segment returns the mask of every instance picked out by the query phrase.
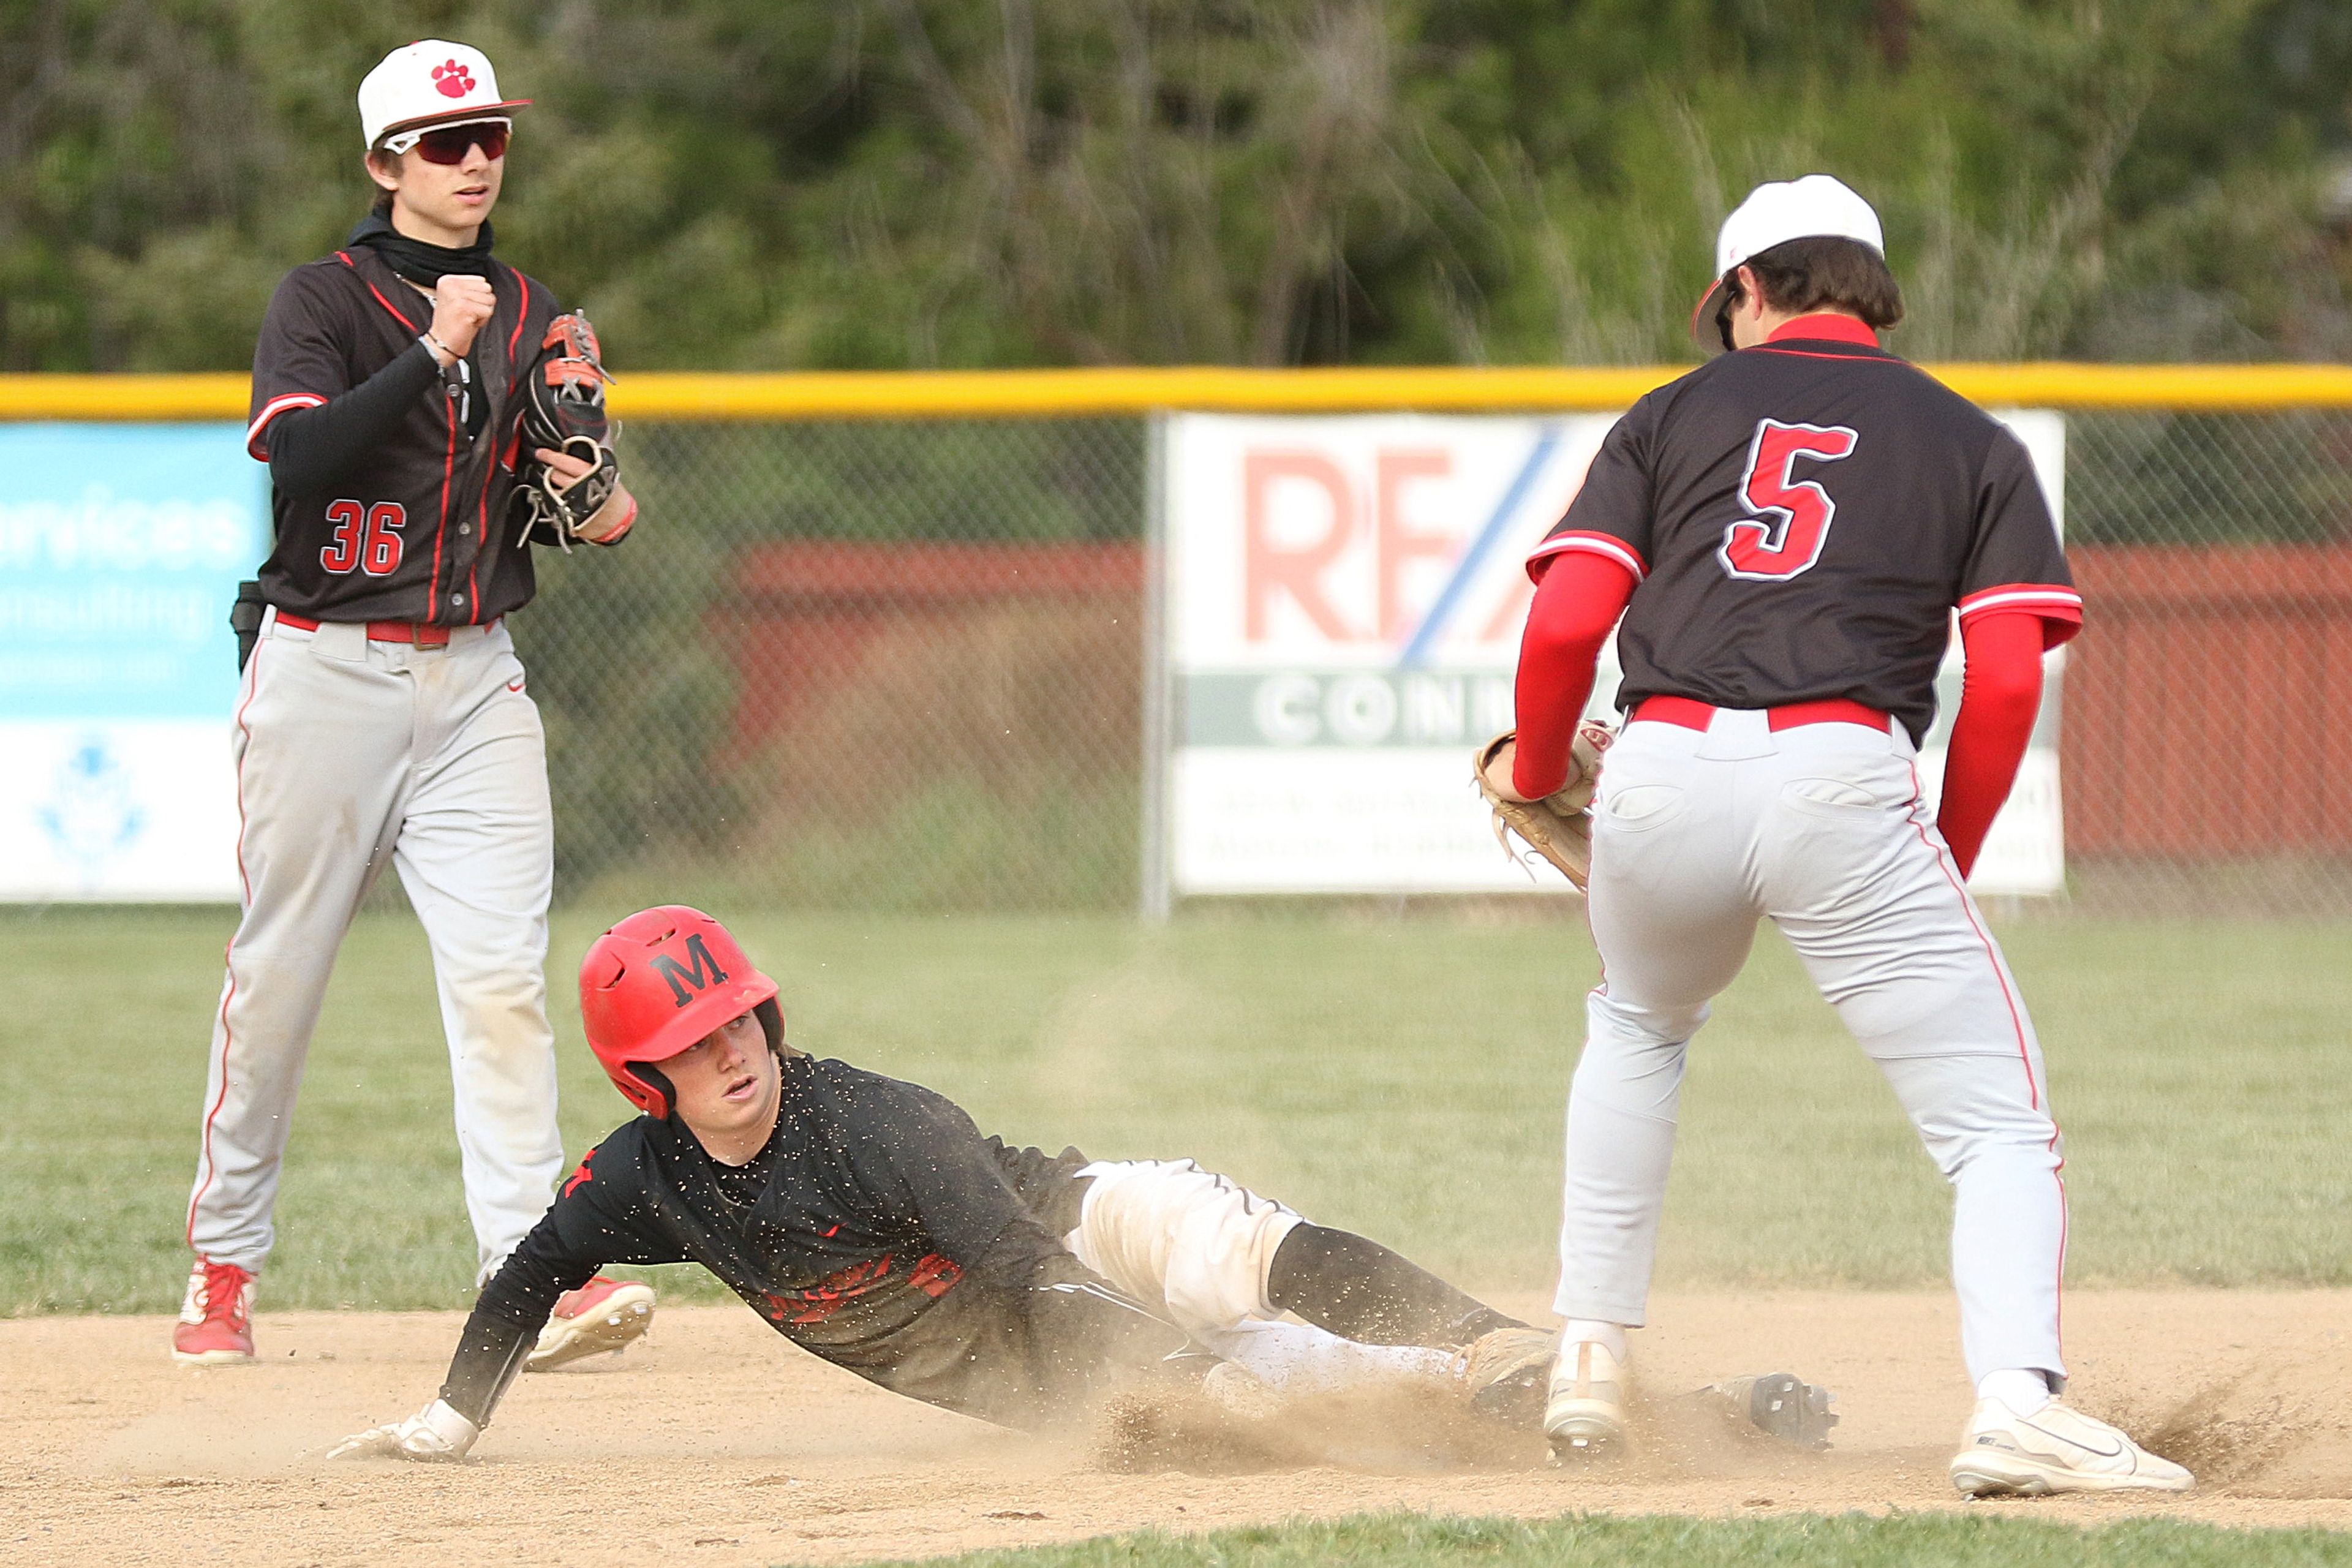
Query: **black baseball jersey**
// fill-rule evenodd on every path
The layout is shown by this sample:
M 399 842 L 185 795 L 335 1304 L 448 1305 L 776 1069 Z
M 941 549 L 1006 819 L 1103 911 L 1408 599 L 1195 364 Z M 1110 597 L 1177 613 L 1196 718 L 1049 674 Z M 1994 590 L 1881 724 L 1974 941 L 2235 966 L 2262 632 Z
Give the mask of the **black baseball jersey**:
M 780 1124 L 758 1157 L 742 1168 L 719 1164 L 679 1123 L 641 1116 L 603 1141 L 564 1184 L 555 1203 L 481 1293 L 441 1396 L 479 1424 L 562 1291 L 583 1285 L 604 1264 L 701 1263 L 795 1344 L 897 1393 L 1003 1425 L 1043 1423 L 1107 1377 L 1153 1366 L 1183 1349 L 1186 1336 L 1118 1294 L 1078 1263 L 1060 1240 L 1077 1222 L 1086 1158 L 1074 1149 L 1055 1157 L 983 1138 L 962 1110 L 931 1090 L 832 1060 L 795 1056 L 783 1063 Z
M 2081 602 L 2025 447 L 2005 426 L 1906 362 L 1876 347 L 1858 322 L 1808 317 L 1766 344 L 1726 354 L 1643 397 L 1607 435 L 1567 513 L 1528 560 L 1531 574 L 1561 552 L 1591 551 L 1624 564 L 1637 583 L 1618 635 L 1623 708 L 1664 693 L 1742 710 L 1843 697 L 1895 716 L 1918 741 L 1934 717 L 1934 675 L 1949 640 L 1950 611 L 2029 610 L 2060 626 L 2053 640 L 2079 625 Z
M 321 620 L 484 624 L 529 602 L 536 587 L 530 552 L 516 542 L 522 521 L 509 514 L 520 447 L 520 376 L 531 364 L 558 305 L 544 285 L 493 259 L 486 264 L 497 307 L 469 349 L 467 397 L 481 405 L 463 410 L 419 340 L 431 322 L 432 302 L 396 275 L 372 246 L 355 245 L 289 273 L 271 300 L 256 350 L 247 442 L 252 456 L 266 461 L 270 423 L 294 410 L 318 406 L 361 386 L 402 356 L 421 356 L 420 390 L 390 437 L 314 494 L 273 488 L 274 548 L 259 574 L 265 599 L 282 609 Z

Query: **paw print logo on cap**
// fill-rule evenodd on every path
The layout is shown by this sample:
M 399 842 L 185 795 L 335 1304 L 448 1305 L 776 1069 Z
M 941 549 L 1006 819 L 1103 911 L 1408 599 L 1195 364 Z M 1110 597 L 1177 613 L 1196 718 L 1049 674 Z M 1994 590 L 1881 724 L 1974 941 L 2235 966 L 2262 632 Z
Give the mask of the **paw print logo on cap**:
M 452 59 L 442 65 L 435 67 L 431 73 L 439 91 L 449 98 L 462 98 L 473 89 L 475 83 L 467 67 L 456 59 Z

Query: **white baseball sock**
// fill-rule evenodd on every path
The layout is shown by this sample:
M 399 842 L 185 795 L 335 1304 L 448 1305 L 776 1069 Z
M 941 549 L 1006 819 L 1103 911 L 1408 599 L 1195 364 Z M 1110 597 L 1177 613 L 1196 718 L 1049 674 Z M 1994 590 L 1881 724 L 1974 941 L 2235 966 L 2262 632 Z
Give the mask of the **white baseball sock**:
M 1291 1394 L 1323 1393 L 1405 1380 L 1444 1382 L 1455 1376 L 1459 1358 L 1452 1352 L 1420 1347 L 1371 1345 L 1350 1341 L 1309 1325 L 1252 1321 L 1228 1329 L 1200 1332 L 1195 1336 L 1212 1352 L 1249 1371 L 1272 1387 Z
M 1588 1342 L 1599 1344 L 1608 1351 L 1612 1357 L 1622 1363 L 1627 1357 L 1627 1341 L 1622 1325 L 1597 1321 L 1569 1319 L 1564 1325 L 1561 1341 L 1563 1351 L 1578 1342 Z
M 1979 1399 L 1996 1399 L 2018 1415 L 2030 1415 L 2048 1405 L 2053 1397 L 2045 1373 L 2037 1369 L 2001 1369 L 1988 1373 L 1976 1384 Z

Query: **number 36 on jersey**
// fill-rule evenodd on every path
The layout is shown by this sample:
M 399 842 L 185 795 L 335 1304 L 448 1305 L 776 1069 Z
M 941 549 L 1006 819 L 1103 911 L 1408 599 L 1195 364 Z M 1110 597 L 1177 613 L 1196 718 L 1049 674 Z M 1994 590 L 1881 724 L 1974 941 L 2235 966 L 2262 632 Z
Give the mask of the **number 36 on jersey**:
M 329 574 L 348 574 L 356 569 L 371 576 L 387 576 L 399 567 L 404 549 L 404 508 L 398 502 L 380 501 L 369 505 L 352 500 L 337 500 L 329 505 L 324 515 L 334 529 L 329 544 L 320 550 L 320 564 Z

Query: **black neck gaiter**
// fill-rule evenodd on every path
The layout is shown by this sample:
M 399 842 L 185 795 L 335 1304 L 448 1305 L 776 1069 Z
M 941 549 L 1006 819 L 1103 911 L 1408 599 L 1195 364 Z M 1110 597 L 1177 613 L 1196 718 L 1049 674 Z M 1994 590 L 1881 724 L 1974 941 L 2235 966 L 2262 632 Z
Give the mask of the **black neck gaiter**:
M 366 245 L 373 248 L 400 278 L 430 289 L 444 276 L 455 274 L 488 277 L 493 236 L 491 224 L 487 220 L 479 226 L 474 245 L 461 247 L 446 247 L 399 234 L 384 214 L 373 212 L 353 229 L 346 240 L 346 246 Z

